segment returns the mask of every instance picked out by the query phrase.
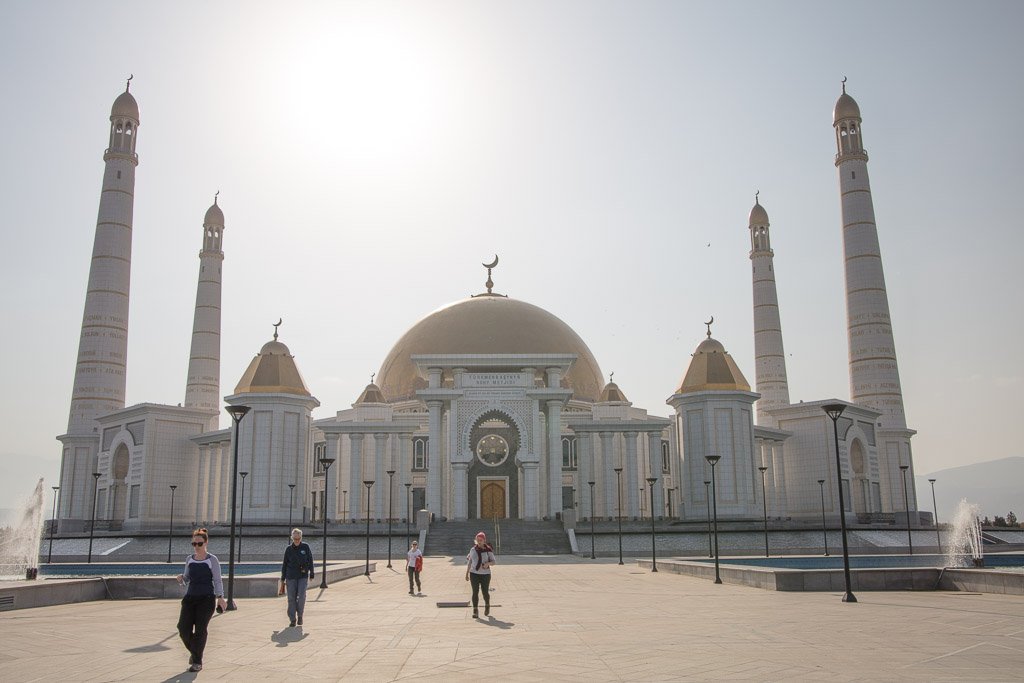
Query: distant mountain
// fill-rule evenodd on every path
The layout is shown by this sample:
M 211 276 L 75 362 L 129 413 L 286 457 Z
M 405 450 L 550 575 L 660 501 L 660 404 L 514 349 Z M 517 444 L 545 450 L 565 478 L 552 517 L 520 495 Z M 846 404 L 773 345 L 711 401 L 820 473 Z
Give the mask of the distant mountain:
M 935 494 L 940 522 L 950 521 L 961 499 L 966 498 L 968 502 L 980 505 L 982 517 L 1005 516 L 1011 509 L 1020 519 L 1024 519 L 1024 457 L 1010 457 L 1001 459 L 946 469 L 916 477 L 918 505 L 921 510 L 932 511 L 931 487 L 928 478 L 935 478 Z

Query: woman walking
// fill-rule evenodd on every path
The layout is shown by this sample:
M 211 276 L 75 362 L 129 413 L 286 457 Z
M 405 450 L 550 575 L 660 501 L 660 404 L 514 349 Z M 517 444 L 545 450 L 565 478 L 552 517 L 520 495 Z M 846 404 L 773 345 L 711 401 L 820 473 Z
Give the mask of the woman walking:
M 482 531 L 476 535 L 474 544 L 467 556 L 466 580 L 471 582 L 472 594 L 473 618 L 479 618 L 478 609 L 478 593 L 482 590 L 485 604 L 484 615 L 489 617 L 490 611 L 490 602 L 489 587 L 491 576 L 490 567 L 495 564 L 495 556 L 492 547 L 487 543 L 486 534 Z
M 409 582 L 409 595 L 414 595 L 414 582 L 418 592 L 422 594 L 422 588 L 420 579 L 423 563 L 423 555 L 418 546 L 418 541 L 414 540 L 407 554 L 407 570 Z
M 177 576 L 178 583 L 187 586 L 186 593 L 182 599 L 179 620 L 177 626 L 180 637 L 190 653 L 188 670 L 192 672 L 202 671 L 203 655 L 207 639 L 207 628 L 216 608 L 222 612 L 227 606 L 223 596 L 223 587 L 219 562 L 216 556 L 208 552 L 208 532 L 204 527 L 194 531 L 192 537 L 193 554 L 187 557 L 183 573 Z

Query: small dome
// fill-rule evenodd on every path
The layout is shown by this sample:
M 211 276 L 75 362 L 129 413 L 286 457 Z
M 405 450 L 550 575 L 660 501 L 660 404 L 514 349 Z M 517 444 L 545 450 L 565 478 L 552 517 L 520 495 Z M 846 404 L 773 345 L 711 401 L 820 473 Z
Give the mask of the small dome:
M 628 403 L 628 400 L 617 384 L 613 382 L 609 382 L 602 390 L 599 401 L 603 403 L 610 403 L 615 402 Z
M 750 391 L 750 386 L 735 362 L 718 340 L 708 337 L 697 347 L 684 377 L 676 393 L 689 393 L 701 391 Z
M 215 200 L 214 204 L 210 206 L 205 215 L 204 220 L 204 226 L 215 226 L 224 227 L 224 215 L 222 211 Z
M 860 119 L 861 117 L 859 107 L 855 100 L 844 91 L 836 102 L 834 109 L 834 124 L 843 119 L 847 119 L 851 118 Z
M 353 407 L 363 404 L 383 404 L 387 402 L 385 397 L 382 391 L 375 383 L 371 382 L 366 387 L 353 405 Z
M 139 108 L 135 98 L 126 90 L 117 97 L 112 105 L 111 118 L 128 118 L 132 119 L 136 122 L 140 122 Z
M 749 226 L 765 226 L 769 225 L 769 221 L 768 216 L 764 208 L 756 200 L 755 205 L 751 210 L 749 216 Z
M 310 394 L 287 346 L 275 339 L 264 345 L 257 356 L 253 359 L 235 388 L 235 393 L 282 393 L 306 396 Z

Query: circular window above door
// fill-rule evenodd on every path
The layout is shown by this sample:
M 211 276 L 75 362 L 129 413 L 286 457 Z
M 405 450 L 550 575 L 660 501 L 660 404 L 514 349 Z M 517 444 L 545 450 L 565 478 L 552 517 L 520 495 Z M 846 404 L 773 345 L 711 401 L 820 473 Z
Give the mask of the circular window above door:
M 489 434 L 484 436 L 478 441 L 475 449 L 479 461 L 486 466 L 495 467 L 504 463 L 508 456 L 510 451 L 508 442 L 501 436 L 494 434 Z

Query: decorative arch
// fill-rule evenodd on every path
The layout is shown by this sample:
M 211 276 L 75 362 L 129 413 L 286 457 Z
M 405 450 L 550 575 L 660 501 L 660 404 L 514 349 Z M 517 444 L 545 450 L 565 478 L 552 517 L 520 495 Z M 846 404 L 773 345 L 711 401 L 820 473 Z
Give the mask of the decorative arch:
M 486 417 L 491 415 L 505 419 L 515 426 L 519 436 L 519 448 L 516 455 L 522 452 L 524 448 L 528 451 L 532 446 L 530 442 L 531 433 L 522 417 L 502 404 L 488 403 L 481 406 L 467 417 L 463 424 L 459 436 L 458 453 L 472 453 L 471 437 L 474 429 Z

